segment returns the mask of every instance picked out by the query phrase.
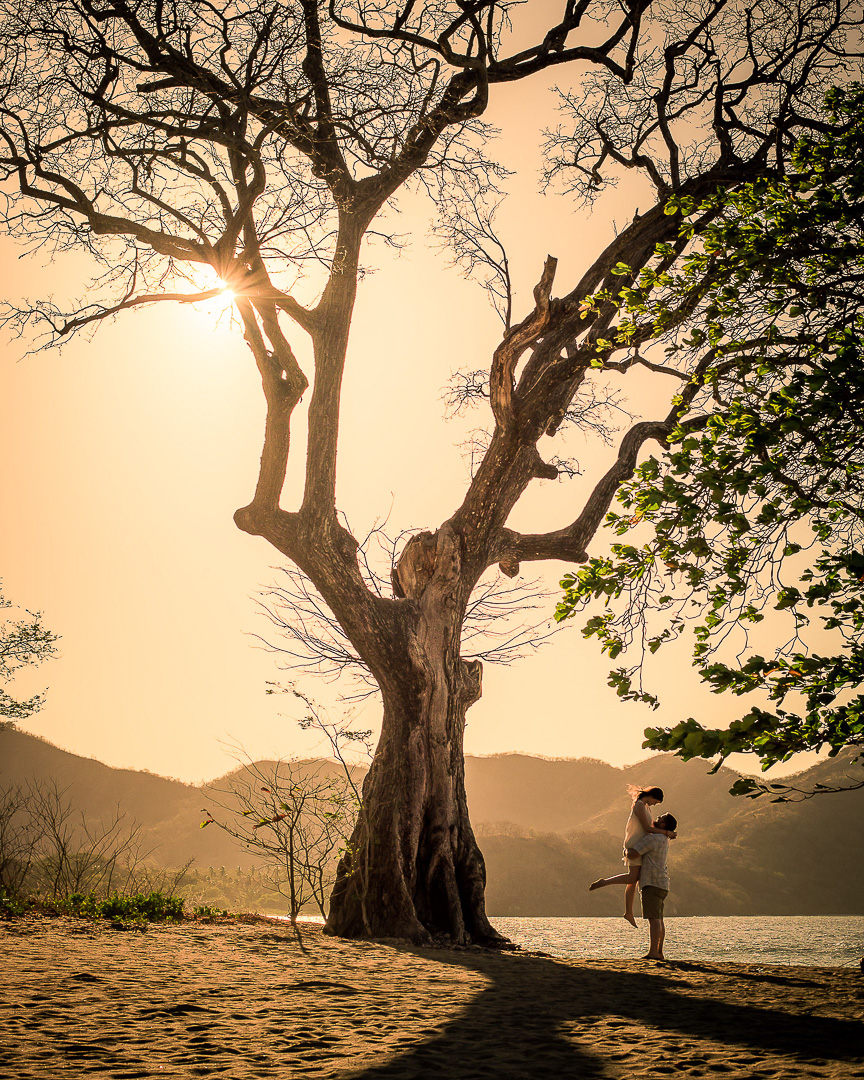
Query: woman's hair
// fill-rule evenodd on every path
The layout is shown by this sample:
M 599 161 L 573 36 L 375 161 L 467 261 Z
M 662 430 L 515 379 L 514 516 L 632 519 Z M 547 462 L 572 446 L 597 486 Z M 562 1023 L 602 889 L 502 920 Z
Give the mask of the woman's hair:
M 628 793 L 634 801 L 642 798 L 645 796 L 655 799 L 659 802 L 663 801 L 664 795 L 663 790 L 657 786 L 645 788 L 630 784 L 628 784 L 627 789 Z

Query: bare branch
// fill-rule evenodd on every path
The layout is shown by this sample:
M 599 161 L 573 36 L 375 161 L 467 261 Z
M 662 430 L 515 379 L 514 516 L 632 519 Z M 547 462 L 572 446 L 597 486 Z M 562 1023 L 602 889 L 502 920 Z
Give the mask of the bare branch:
M 507 558 L 517 564 L 521 562 L 554 559 L 571 562 L 584 562 L 588 558 L 586 547 L 607 512 L 622 481 L 630 477 L 635 468 L 639 451 L 647 440 L 656 439 L 661 442 L 671 429 L 671 421 L 637 423 L 628 431 L 621 443 L 617 459 L 595 486 L 580 515 L 573 523 L 565 528 L 544 534 L 520 534 L 507 529 L 501 531 L 496 550 L 500 553 L 495 561 Z
M 523 353 L 542 336 L 549 324 L 551 315 L 551 290 L 557 266 L 557 259 L 547 256 L 541 278 L 534 290 L 535 307 L 533 312 L 519 324 L 507 330 L 493 357 L 489 385 L 490 404 L 497 424 L 504 430 L 513 423 L 512 397 L 514 388 L 514 374 L 516 366 Z

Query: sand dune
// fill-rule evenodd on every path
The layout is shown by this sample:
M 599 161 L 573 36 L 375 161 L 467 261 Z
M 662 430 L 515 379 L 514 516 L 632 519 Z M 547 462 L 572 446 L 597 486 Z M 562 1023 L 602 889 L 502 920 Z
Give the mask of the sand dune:
M 864 977 L 857 970 L 631 961 L 566 961 L 516 953 L 420 950 L 382 943 L 354 943 L 324 938 L 318 930 L 306 929 L 300 944 L 285 925 L 266 921 L 152 926 L 145 934 L 65 919 L 35 919 L 0 925 L 4 973 L 0 999 L 0 1080 L 48 1080 L 65 1077 L 131 1078 L 216 1076 L 236 1080 L 276 1077 L 432 1078 L 553 1080 L 676 1076 L 737 1078 L 864 1077 Z

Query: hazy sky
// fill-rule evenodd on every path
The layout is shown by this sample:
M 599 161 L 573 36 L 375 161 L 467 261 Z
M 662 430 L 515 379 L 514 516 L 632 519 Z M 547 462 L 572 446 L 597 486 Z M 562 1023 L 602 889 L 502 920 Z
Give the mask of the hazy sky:
M 164 306 L 128 316 L 63 349 L 24 357 L 25 344 L 3 341 L 0 371 L 0 481 L 5 521 L 0 540 L 0 573 L 8 599 L 43 612 L 46 624 L 60 634 L 62 656 L 18 683 L 22 694 L 49 685 L 48 704 L 24 728 L 79 754 L 190 780 L 214 777 L 233 765 L 225 744 L 241 744 L 252 757 L 301 755 L 321 749 L 297 727 L 294 700 L 265 695 L 266 680 L 280 677 L 274 660 L 251 635 L 267 627 L 252 597 L 276 577 L 279 553 L 234 528 L 232 514 L 254 491 L 262 433 L 263 401 L 251 353 L 216 305 Z M 366 258 L 381 268 L 361 284 L 346 378 L 339 458 L 339 504 L 356 530 L 388 518 L 388 529 L 437 527 L 460 502 L 468 471 L 458 442 L 489 419 L 483 409 L 456 423 L 443 421 L 442 389 L 455 369 L 487 367 L 501 327 L 480 289 L 446 268 L 446 259 L 428 246 L 415 203 L 405 198 L 398 229 L 414 237 L 400 257 L 376 248 Z M 682 657 L 668 661 L 666 706 L 660 714 L 618 700 L 605 683 L 607 664 L 574 621 L 538 653 L 508 668 L 486 666 L 483 698 L 469 713 L 466 750 L 478 754 L 517 751 L 555 756 L 593 756 L 620 766 L 642 759 L 642 729 L 649 723 L 672 722 L 691 714 L 715 723 L 734 717 L 737 702 L 706 694 Z M 542 90 L 506 87 L 491 118 L 505 129 L 500 148 L 505 164 L 519 171 L 510 184 L 516 195 L 502 219 L 518 289 L 515 317 L 523 318 L 547 252 L 560 259 L 555 296 L 566 292 L 640 201 L 637 193 L 618 192 L 586 216 L 562 196 L 536 196 L 539 128 L 556 121 Z M 536 481 L 514 516 L 513 525 L 539 532 L 571 521 L 611 452 L 573 436 L 569 447 L 587 473 L 571 482 Z M 44 268 L 5 239 L 0 246 L 5 292 L 13 296 L 79 295 L 86 285 L 88 263 L 78 255 Z M 336 688 L 306 678 L 305 691 L 335 709 Z M 362 726 L 376 726 L 377 704 L 363 705 Z M 630 409 L 640 414 L 639 385 L 629 381 Z M 567 567 L 549 563 L 546 578 L 553 585 Z M 289 476 L 283 506 L 292 508 L 294 489 Z

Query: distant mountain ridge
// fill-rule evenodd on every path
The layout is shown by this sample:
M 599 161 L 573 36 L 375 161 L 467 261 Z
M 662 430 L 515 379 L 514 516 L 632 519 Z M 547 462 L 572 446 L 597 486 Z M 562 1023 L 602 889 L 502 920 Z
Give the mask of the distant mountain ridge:
M 586 883 L 595 877 L 619 872 L 622 830 L 630 807 L 626 784 L 661 786 L 666 792 L 665 806 L 680 819 L 679 837 L 669 851 L 674 886 L 669 904 L 678 914 L 864 914 L 864 870 L 857 855 L 864 849 L 864 790 L 827 795 L 802 803 L 780 805 L 731 797 L 727 791 L 738 774 L 727 768 L 708 776 L 706 764 L 662 754 L 623 769 L 592 759 L 547 759 L 518 754 L 466 758 L 466 785 L 471 814 L 487 863 L 487 905 L 492 915 L 611 915 L 621 907 L 620 890 L 610 888 L 589 895 Z M 194 857 L 197 866 L 252 866 L 256 859 L 217 828 L 201 829 L 202 811 L 243 767 L 205 785 L 191 785 L 143 771 L 116 768 L 69 753 L 37 737 L 10 727 L 0 729 L 0 788 L 28 778 L 55 780 L 89 816 L 108 818 L 119 809 L 142 824 L 145 842 L 162 865 L 177 866 Z M 831 784 L 850 771 L 844 756 L 817 764 L 799 776 L 802 785 Z
M 739 774 L 723 767 L 716 775 L 708 775 L 706 763 L 684 762 L 673 755 L 659 755 L 623 769 L 595 759 L 551 759 L 518 754 L 466 758 L 466 783 L 472 822 L 505 821 L 542 832 L 568 833 L 574 830 L 607 830 L 623 835 L 624 820 L 629 812 L 628 784 L 660 787 L 667 793 L 664 807 L 686 821 L 689 833 L 739 813 L 747 803 L 727 793 Z

